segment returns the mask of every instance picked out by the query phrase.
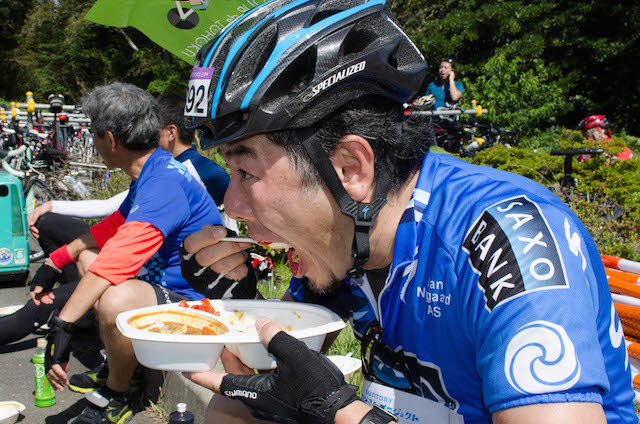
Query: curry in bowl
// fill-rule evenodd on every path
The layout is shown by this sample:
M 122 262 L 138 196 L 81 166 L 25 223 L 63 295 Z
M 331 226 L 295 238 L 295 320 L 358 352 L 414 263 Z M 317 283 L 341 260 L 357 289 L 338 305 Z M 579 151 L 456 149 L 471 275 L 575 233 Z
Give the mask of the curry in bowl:
M 179 335 L 218 335 L 227 333 L 227 329 L 225 325 L 216 320 L 179 311 L 159 311 L 137 315 L 128 320 L 128 324 L 135 328 L 140 330 L 164 334 Z

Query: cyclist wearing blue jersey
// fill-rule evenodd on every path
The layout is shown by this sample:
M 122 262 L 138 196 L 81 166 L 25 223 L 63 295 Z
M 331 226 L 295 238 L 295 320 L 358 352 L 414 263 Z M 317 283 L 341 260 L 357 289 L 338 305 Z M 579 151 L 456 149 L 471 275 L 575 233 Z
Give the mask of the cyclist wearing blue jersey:
M 92 397 L 93 401 L 73 423 L 125 423 L 133 415 L 129 383 L 138 363 L 130 341 L 118 331 L 114 321 L 119 313 L 137 308 L 175 302 L 184 299 L 195 300 L 205 297 L 190 286 L 181 275 L 179 253 L 181 242 L 185 236 L 211 223 L 222 224 L 222 219 L 214 202 L 205 189 L 171 154 L 159 148 L 160 127 L 156 100 L 142 89 L 129 84 L 115 83 L 93 89 L 83 100 L 83 111 L 91 118 L 96 148 L 108 168 L 119 168 L 132 179 L 128 194 L 117 211 L 91 227 L 90 231 L 52 253 L 41 269 L 43 291 L 39 299 L 49 304 L 52 299 L 46 300 L 60 269 L 77 261 L 80 269 L 87 270 L 60 312 L 54 311 L 48 322 L 50 328 L 45 358 L 47 376 L 55 390 L 63 390 L 69 383 L 67 377 L 70 341 L 76 326 L 75 322 L 93 307 L 99 324 L 100 335 L 106 349 L 109 365 L 108 375 L 104 384 Z
M 263 4 L 236 20 L 198 54 L 189 84 L 191 92 L 204 93 L 207 104 L 189 96 L 185 110 L 189 123 L 201 129 L 203 147 L 218 145 L 232 172 L 224 203 L 231 217 L 246 221 L 252 239 L 290 244 L 289 263 L 294 278 L 287 297 L 325 304 L 349 319 L 363 346 L 364 380 L 361 399 L 324 355 L 310 350 L 266 319 L 256 323 L 264 343 L 278 361 L 277 370 L 257 375 L 227 351 L 222 358 L 228 374 L 211 372 L 187 374 L 193 380 L 225 396 L 214 396 L 208 414 L 209 422 L 247 422 L 362 423 L 414 422 L 533 423 L 547 422 L 636 423 L 629 365 L 622 333 L 597 248 L 580 220 L 548 190 L 521 176 L 469 164 L 448 155 L 428 153 L 430 128 L 422 118 L 403 115 L 402 103 L 411 102 L 424 80 L 426 67 L 423 57 L 399 26 L 384 0 L 276 0 Z M 202 265 L 237 279 L 247 273 L 242 261 L 246 244 L 219 242 L 226 232 L 220 227 L 208 227 L 185 238 L 184 247 Z

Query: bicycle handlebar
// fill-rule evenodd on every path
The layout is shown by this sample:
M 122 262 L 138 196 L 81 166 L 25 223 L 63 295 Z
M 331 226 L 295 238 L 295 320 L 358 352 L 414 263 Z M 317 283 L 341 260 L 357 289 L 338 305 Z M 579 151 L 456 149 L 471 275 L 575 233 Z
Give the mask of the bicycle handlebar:
M 428 116 L 441 115 L 475 115 L 479 116 L 479 115 L 488 113 L 488 109 L 480 109 L 478 110 L 474 109 L 470 109 L 462 110 L 464 109 L 442 110 L 426 110 L 422 111 L 413 109 L 415 110 L 411 110 L 411 114 L 416 114 Z
M 603 154 L 605 149 L 597 148 L 592 148 L 584 147 L 582 148 L 577 148 L 562 150 L 554 150 L 550 152 L 550 155 L 556 155 L 570 156 L 586 154 Z
M 6 156 L 2 160 L 2 168 L 10 174 L 19 178 L 24 178 L 26 174 L 25 172 L 16 170 L 11 167 L 8 162 L 7 162 L 9 158 L 20 155 L 26 151 L 27 147 L 26 145 L 23 145 L 17 149 L 8 152 Z
M 35 105 L 35 109 L 38 110 L 48 110 L 52 107 L 49 103 L 45 104 L 36 103 Z M 74 105 L 62 105 L 62 109 L 66 111 L 74 111 L 76 110 L 76 106 Z M 16 107 L 21 108 L 27 108 L 28 104 L 26 103 L 18 103 L 17 102 Z

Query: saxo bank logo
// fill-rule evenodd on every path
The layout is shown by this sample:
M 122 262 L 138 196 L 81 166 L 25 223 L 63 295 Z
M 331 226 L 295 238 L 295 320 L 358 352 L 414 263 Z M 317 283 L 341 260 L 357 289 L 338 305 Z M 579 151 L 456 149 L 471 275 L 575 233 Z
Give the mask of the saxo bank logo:
M 510 342 L 506 350 L 505 363 L 505 374 L 510 384 L 518 391 L 525 394 L 536 394 L 566 390 L 570 388 L 578 381 L 581 371 L 581 367 L 576 354 L 575 349 L 564 328 L 556 324 L 541 320 L 532 322 L 521 327 Z

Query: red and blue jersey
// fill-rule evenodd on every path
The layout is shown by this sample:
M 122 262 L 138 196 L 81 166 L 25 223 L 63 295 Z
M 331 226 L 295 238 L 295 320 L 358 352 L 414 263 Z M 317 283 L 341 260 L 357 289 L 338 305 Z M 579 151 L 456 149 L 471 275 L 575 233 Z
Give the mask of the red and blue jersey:
M 171 155 L 158 147 L 146 161 L 138 178 L 131 183 L 129 192 L 118 211 L 92 227 L 91 232 L 102 250 L 88 270 L 114 283 L 118 284 L 134 276 L 151 284 L 157 284 L 172 290 L 191 299 L 200 299 L 204 296 L 195 291 L 183 278 L 180 269 L 179 250 L 182 240 L 188 235 L 199 230 L 206 224 L 221 225 L 222 219 L 213 200 L 206 190 L 187 169 L 183 164 L 175 160 Z
M 378 320 L 382 326 L 384 343 L 401 354 L 412 380 L 391 364 L 379 363 L 374 367 L 381 378 L 393 386 L 417 395 L 424 401 L 444 404 L 468 423 L 489 423 L 493 412 L 522 405 L 564 402 L 597 402 L 602 404 L 609 423 L 637 423 L 628 359 L 620 322 L 613 305 L 604 269 L 597 249 L 586 228 L 564 203 L 542 186 L 524 177 L 490 168 L 472 165 L 448 155 L 429 153 L 423 163 L 415 190 L 396 232 L 392 264 L 384 287 L 376 301 L 366 278 L 346 280 L 330 297 L 313 299 L 349 317 L 358 338 L 370 322 Z M 295 300 L 309 300 L 309 293 L 300 280 L 292 280 L 290 292 Z

